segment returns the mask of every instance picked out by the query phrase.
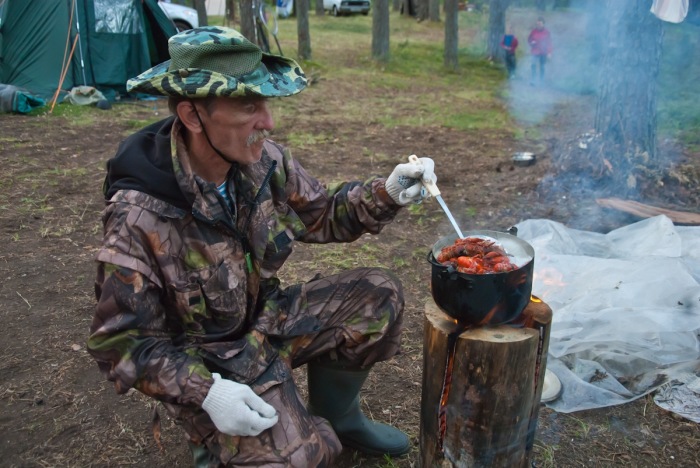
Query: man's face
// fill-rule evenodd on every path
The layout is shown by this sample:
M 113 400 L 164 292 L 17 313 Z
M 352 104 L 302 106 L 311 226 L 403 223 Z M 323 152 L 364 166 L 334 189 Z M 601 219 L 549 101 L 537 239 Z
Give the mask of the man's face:
M 538 30 L 542 30 L 544 27 L 544 23 L 541 21 L 537 21 L 536 23 L 536 27 Z
M 197 106 L 212 144 L 228 158 L 242 165 L 252 164 L 260 160 L 265 136 L 275 127 L 266 99 L 255 97 L 247 97 L 245 98 L 220 98 L 215 100 L 210 107 L 208 112 L 201 106 Z

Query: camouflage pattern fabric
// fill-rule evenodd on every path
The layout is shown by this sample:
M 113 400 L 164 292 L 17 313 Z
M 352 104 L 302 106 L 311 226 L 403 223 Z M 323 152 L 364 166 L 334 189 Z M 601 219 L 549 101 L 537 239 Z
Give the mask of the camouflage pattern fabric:
M 105 230 L 103 245 L 97 255 L 99 264 L 96 288 L 98 303 L 87 348 L 120 394 L 132 387 L 162 402 L 171 414 L 180 421 L 193 443 L 204 444 L 227 466 L 327 466 L 341 447 L 325 421 L 310 416 L 301 402 L 291 377 L 291 368 L 332 351 L 347 363 L 366 366 L 393 356 L 398 352 L 403 302 L 399 281 L 385 270 L 359 269 L 280 290 L 276 273 L 291 253 L 293 240 L 308 242 L 348 242 L 366 233 L 377 233 L 395 217 L 399 207 L 387 196 L 380 178 L 325 187 L 307 173 L 287 151 L 269 140 L 265 143 L 262 161 L 242 168 L 235 181 L 239 217 L 235 220 L 215 186 L 192 174 L 178 122 L 171 119 L 162 125 L 172 125 L 171 154 L 175 175 L 184 196 L 193 203 L 189 212 L 139 191 L 125 189 L 114 194 L 103 214 Z M 254 438 L 229 437 L 218 432 L 201 405 L 211 385 L 211 371 L 250 386 L 284 416 L 275 427 Z M 252 272 L 247 272 L 241 240 L 234 235 L 249 214 L 251 194 L 255 194 L 273 159 L 279 163 L 245 234 L 251 244 Z
M 196 98 L 216 97 L 235 97 L 251 95 L 270 97 L 283 97 L 301 92 L 307 86 L 307 80 L 300 66 L 293 60 L 285 57 L 264 53 L 254 44 L 249 41 L 237 31 L 230 28 L 209 26 L 185 31 L 169 38 L 169 52 L 172 59 L 162 63 L 127 81 L 127 92 Z
M 189 432 L 201 435 L 200 444 L 205 444 L 211 453 L 227 466 L 328 466 L 343 448 L 326 420 L 309 414 L 293 381 L 287 377 L 291 375 L 291 370 L 318 357 L 332 355 L 347 365 L 359 367 L 391 358 L 399 352 L 403 305 L 401 286 L 395 276 L 385 270 L 364 268 L 344 272 L 330 277 L 314 279 L 305 284 L 278 291 L 276 307 L 285 312 L 274 325 L 280 333 L 290 325 L 289 336 L 273 335 L 269 338 L 278 343 L 279 355 L 279 375 L 286 380 L 275 385 L 268 380 L 259 382 L 262 388 L 270 386 L 259 395 L 278 410 L 281 419 L 276 426 L 256 437 L 232 438 L 218 432 L 210 421 L 206 426 L 209 432 L 202 433 L 203 418 L 193 418 L 181 422 Z M 303 330 L 318 330 L 313 333 L 297 334 Z

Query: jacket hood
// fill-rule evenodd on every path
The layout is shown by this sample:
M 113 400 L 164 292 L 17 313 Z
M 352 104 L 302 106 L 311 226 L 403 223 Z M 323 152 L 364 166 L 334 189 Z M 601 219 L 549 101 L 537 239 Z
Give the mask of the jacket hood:
M 120 144 L 115 156 L 107 162 L 107 175 L 103 187 L 105 198 L 108 202 L 118 190 L 134 190 L 142 192 L 182 209 L 189 209 L 193 203 L 188 201 L 179 185 L 174 172 L 170 137 L 172 127 L 175 117 L 170 117 L 150 125 L 130 136 Z

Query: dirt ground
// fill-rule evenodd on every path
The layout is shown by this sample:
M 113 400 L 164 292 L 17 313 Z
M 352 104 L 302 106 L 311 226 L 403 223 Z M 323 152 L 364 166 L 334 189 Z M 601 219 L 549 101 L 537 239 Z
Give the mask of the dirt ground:
M 160 467 L 191 466 L 191 460 L 180 429 L 162 411 L 162 452 L 156 444 L 150 430 L 151 401 L 134 391 L 119 397 L 101 375 L 84 348 L 94 304 L 94 256 L 100 241 L 101 184 L 106 160 L 114 153 L 119 141 L 133 129 L 126 119 L 115 119 L 111 111 L 94 111 L 88 124 L 57 117 L 0 116 L 0 166 L 3 170 L 0 186 L 0 354 L 0 466 L 34 467 L 141 466 Z M 600 208 L 586 190 L 568 191 L 566 179 L 556 174 L 556 157 L 581 128 L 558 134 L 556 122 L 581 116 L 587 100 L 553 110 L 537 139 L 515 140 L 498 132 L 460 131 L 439 127 L 406 127 L 387 132 L 369 114 L 365 122 L 334 120 L 324 113 L 323 83 L 299 100 L 299 110 L 312 117 L 279 124 L 272 137 L 285 144 L 291 131 L 334 136 L 292 149 L 294 153 L 319 179 L 331 181 L 349 177 L 362 178 L 371 173 L 388 175 L 394 165 L 411 153 L 433 156 L 437 164 L 438 184 L 464 230 L 477 228 L 504 229 L 526 218 L 549 218 L 577 228 L 603 232 L 639 220 L 631 216 Z M 429 296 L 429 267 L 425 257 L 433 242 L 451 230 L 434 200 L 406 211 L 378 237 L 366 236 L 350 246 L 299 246 L 281 274 L 285 284 L 343 268 L 361 265 L 382 265 L 396 270 L 406 289 L 406 319 L 403 354 L 376 367 L 363 393 L 362 405 L 372 417 L 395 424 L 411 436 L 415 446 L 408 456 L 395 460 L 367 459 L 352 451 L 344 452 L 336 466 L 419 466 L 418 446 L 424 305 Z M 663 411 L 648 396 L 632 403 L 608 409 L 561 415 L 542 406 L 536 445 L 532 457 L 533 466 L 700 466 L 700 432 L 698 425 Z M 640 200 L 686 211 L 699 211 L 697 199 L 682 207 L 676 203 L 694 189 L 697 193 L 698 155 L 679 152 L 679 165 L 689 172 L 690 182 L 640 194 Z M 513 167 L 510 157 L 514 151 L 537 151 L 537 164 L 527 167 Z M 164 102 L 137 106 L 136 119 L 166 115 Z M 303 369 L 296 374 L 303 392 Z

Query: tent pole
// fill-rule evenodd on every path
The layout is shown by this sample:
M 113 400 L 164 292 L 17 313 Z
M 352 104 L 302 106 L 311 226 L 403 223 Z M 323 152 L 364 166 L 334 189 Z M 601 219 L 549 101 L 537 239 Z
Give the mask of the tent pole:
M 65 67 L 62 71 L 58 87 L 53 97 L 51 107 L 49 113 L 52 113 L 58 99 L 61 89 L 64 80 L 69 68 L 67 64 L 72 60 L 73 55 L 77 41 L 79 41 L 79 36 L 76 36 L 68 58 L 68 62 L 67 62 Z
M 86 86 L 87 82 L 85 74 L 85 69 L 81 42 L 80 37 L 79 17 L 78 15 L 77 2 L 74 1 L 73 3 L 75 7 L 75 12 L 76 24 L 78 40 L 79 54 L 83 81 L 83 85 Z

